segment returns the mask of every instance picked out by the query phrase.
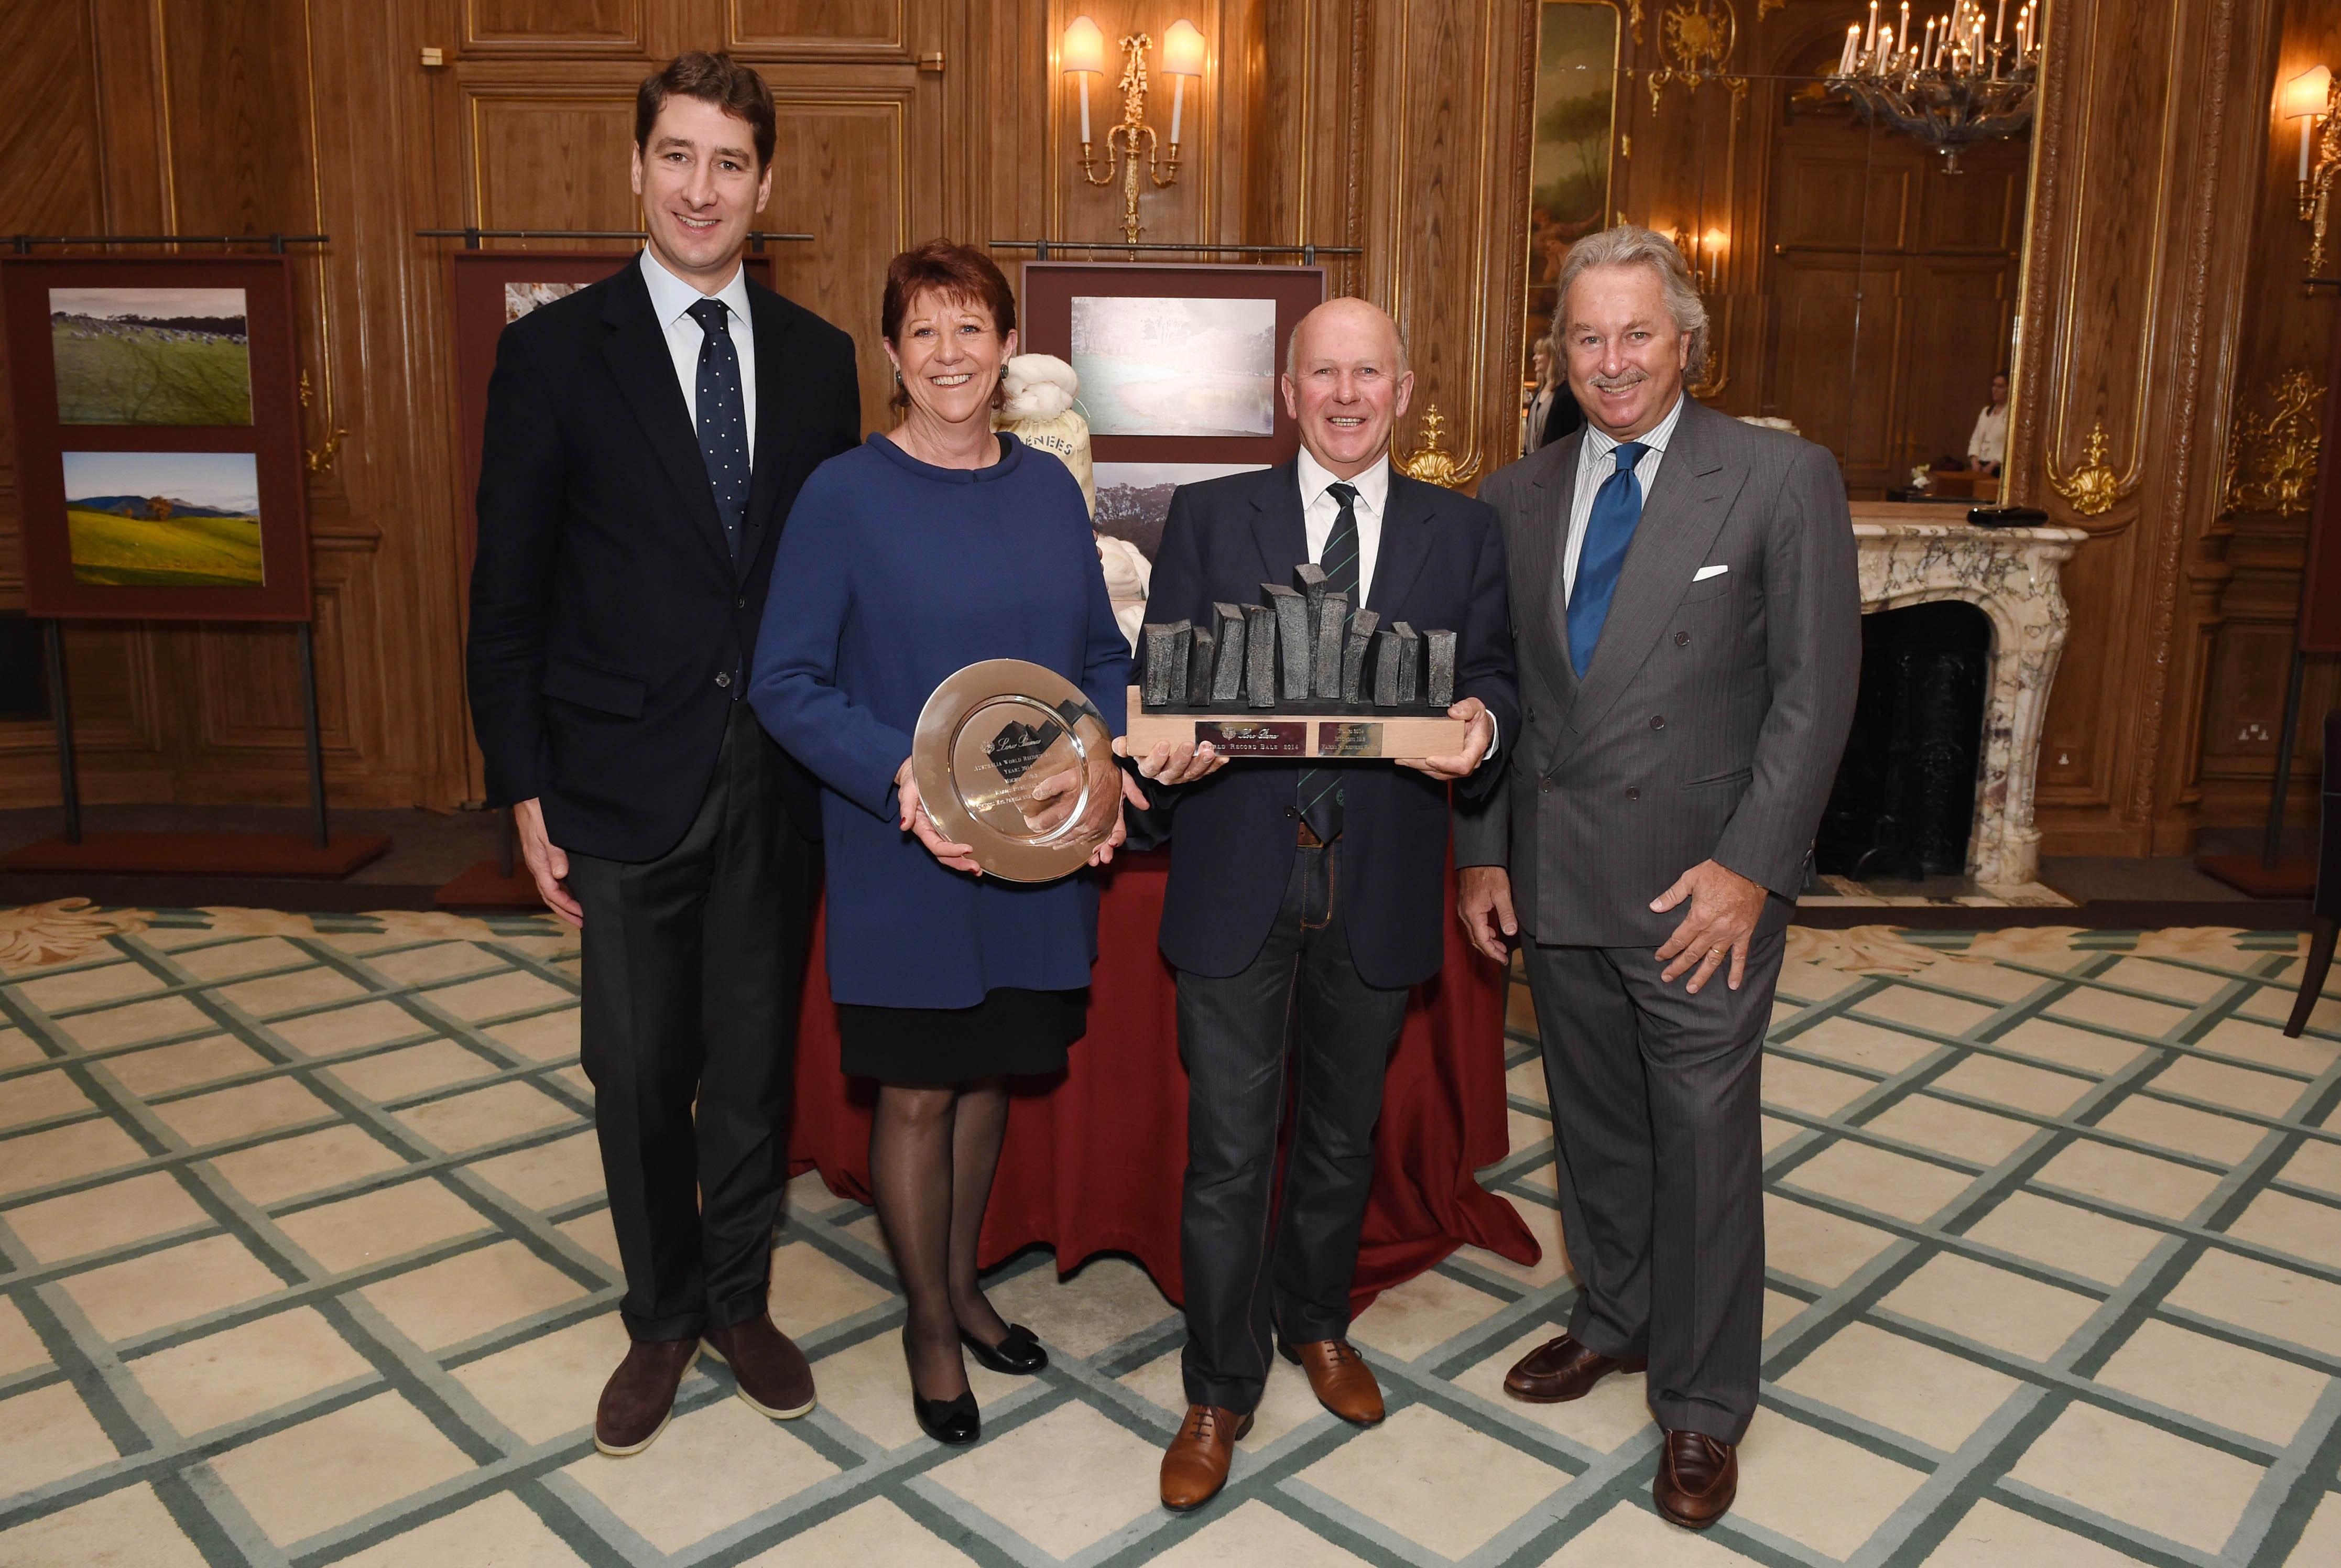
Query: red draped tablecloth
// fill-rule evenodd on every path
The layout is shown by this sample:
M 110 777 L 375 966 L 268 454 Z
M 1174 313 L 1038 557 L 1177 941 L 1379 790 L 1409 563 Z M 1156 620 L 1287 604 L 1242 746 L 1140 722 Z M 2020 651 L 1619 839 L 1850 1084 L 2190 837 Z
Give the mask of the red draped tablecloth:
M 1174 974 L 1155 944 L 1169 869 L 1167 853 L 1122 854 L 1104 874 L 1088 1034 L 1074 1044 L 1063 1076 L 1014 1084 L 1007 1136 L 982 1233 L 981 1261 L 986 1267 L 1036 1242 L 1052 1246 L 1061 1273 L 1104 1251 L 1131 1253 L 1174 1302 L 1183 1297 L 1178 1228 L 1187 1137 L 1187 1077 L 1177 1049 Z M 1400 1044 L 1390 1064 L 1354 1293 L 1359 1308 L 1379 1293 L 1430 1268 L 1466 1241 L 1527 1265 L 1539 1261 L 1539 1246 L 1509 1205 L 1479 1187 L 1472 1174 L 1509 1152 L 1502 1054 L 1506 979 L 1498 966 L 1473 953 L 1450 918 L 1443 972 L 1411 995 Z M 817 926 L 800 1027 L 792 1170 L 817 1169 L 833 1193 L 868 1202 L 868 1134 L 875 1086 L 842 1075 L 835 1012 L 826 985 L 822 929 Z

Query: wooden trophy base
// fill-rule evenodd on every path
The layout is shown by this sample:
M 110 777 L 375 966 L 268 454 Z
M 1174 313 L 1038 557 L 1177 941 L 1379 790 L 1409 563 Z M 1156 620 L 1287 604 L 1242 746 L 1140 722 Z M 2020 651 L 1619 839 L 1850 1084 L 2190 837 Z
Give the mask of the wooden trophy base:
M 1230 757 L 1406 759 L 1458 755 L 1464 750 L 1469 724 L 1435 712 L 1392 715 L 1378 710 L 1348 708 L 1336 703 L 1294 704 L 1289 709 L 1149 713 L 1142 711 L 1140 687 L 1128 690 L 1127 751 L 1140 756 L 1159 745 L 1210 743 L 1216 751 Z
M 0 857 L 0 871 L 14 873 L 61 873 L 287 877 L 341 879 L 381 857 L 392 844 L 385 835 L 336 835 L 324 846 L 306 834 L 248 833 L 87 833 L 77 844 L 60 835 L 35 842 Z

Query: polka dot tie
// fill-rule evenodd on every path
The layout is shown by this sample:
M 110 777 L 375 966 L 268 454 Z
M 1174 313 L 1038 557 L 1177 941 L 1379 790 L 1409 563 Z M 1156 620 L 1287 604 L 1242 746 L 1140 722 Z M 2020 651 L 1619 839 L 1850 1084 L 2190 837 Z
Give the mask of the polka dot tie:
M 703 299 L 691 306 L 688 313 L 702 326 L 704 336 L 699 358 L 696 390 L 697 432 L 713 494 L 732 553 L 736 560 L 750 485 L 751 467 L 740 360 L 730 331 L 730 309 L 720 300 Z

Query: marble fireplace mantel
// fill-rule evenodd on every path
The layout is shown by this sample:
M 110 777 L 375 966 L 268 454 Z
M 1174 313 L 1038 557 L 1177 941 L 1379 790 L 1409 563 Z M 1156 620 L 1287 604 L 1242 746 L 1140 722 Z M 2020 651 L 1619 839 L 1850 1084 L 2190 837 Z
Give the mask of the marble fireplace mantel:
M 1986 889 L 2029 884 L 2037 879 L 2040 835 L 2034 823 L 2034 796 L 2046 705 L 2067 633 L 2067 609 L 2057 582 L 2059 568 L 2087 534 L 2067 527 L 1978 528 L 1965 522 L 1955 508 L 1937 504 L 1857 502 L 1851 504 L 1864 614 L 1939 600 L 1962 600 L 1980 607 L 1992 624 L 1992 648 L 1974 820 L 1969 841 L 1967 874 Z

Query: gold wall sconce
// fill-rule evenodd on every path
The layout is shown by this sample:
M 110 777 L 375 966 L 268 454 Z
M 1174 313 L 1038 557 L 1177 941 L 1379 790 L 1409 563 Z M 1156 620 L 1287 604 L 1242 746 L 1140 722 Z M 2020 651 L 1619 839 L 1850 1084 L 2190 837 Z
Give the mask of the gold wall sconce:
M 1123 95 L 1122 119 L 1107 130 L 1102 172 L 1095 155 L 1091 120 L 1090 76 L 1103 75 L 1108 65 L 1104 34 L 1089 15 L 1081 14 L 1067 26 L 1061 43 L 1061 71 L 1075 78 L 1079 86 L 1081 170 L 1085 182 L 1101 187 L 1113 184 L 1119 162 L 1125 196 L 1124 241 L 1134 247 L 1143 228 L 1138 211 L 1141 141 L 1144 142 L 1147 175 L 1156 188 L 1170 186 L 1177 179 L 1186 80 L 1203 75 L 1209 46 L 1201 32 L 1184 17 L 1173 23 L 1162 40 L 1158 68 L 1174 79 L 1174 103 L 1167 149 L 1159 156 L 1157 130 L 1144 123 L 1145 99 L 1150 87 L 1146 55 L 1155 46 L 1150 35 L 1135 34 L 1120 40 L 1124 64 L 1117 85 Z
M 1669 236 L 1689 268 L 1695 284 L 1701 295 L 1711 295 L 1719 291 L 1722 284 L 1722 267 L 1728 247 L 1728 236 L 1722 229 L 1711 226 L 1701 235 L 1680 229 L 1670 230 Z
M 2313 278 L 2324 272 L 2331 194 L 2336 175 L 2341 169 L 2341 86 L 2328 68 L 2319 64 L 2285 82 L 2278 90 L 2278 117 L 2299 122 L 2297 178 L 2298 216 L 2312 227 L 2308 271 Z M 2323 126 L 2321 135 L 2316 132 L 2320 119 Z

